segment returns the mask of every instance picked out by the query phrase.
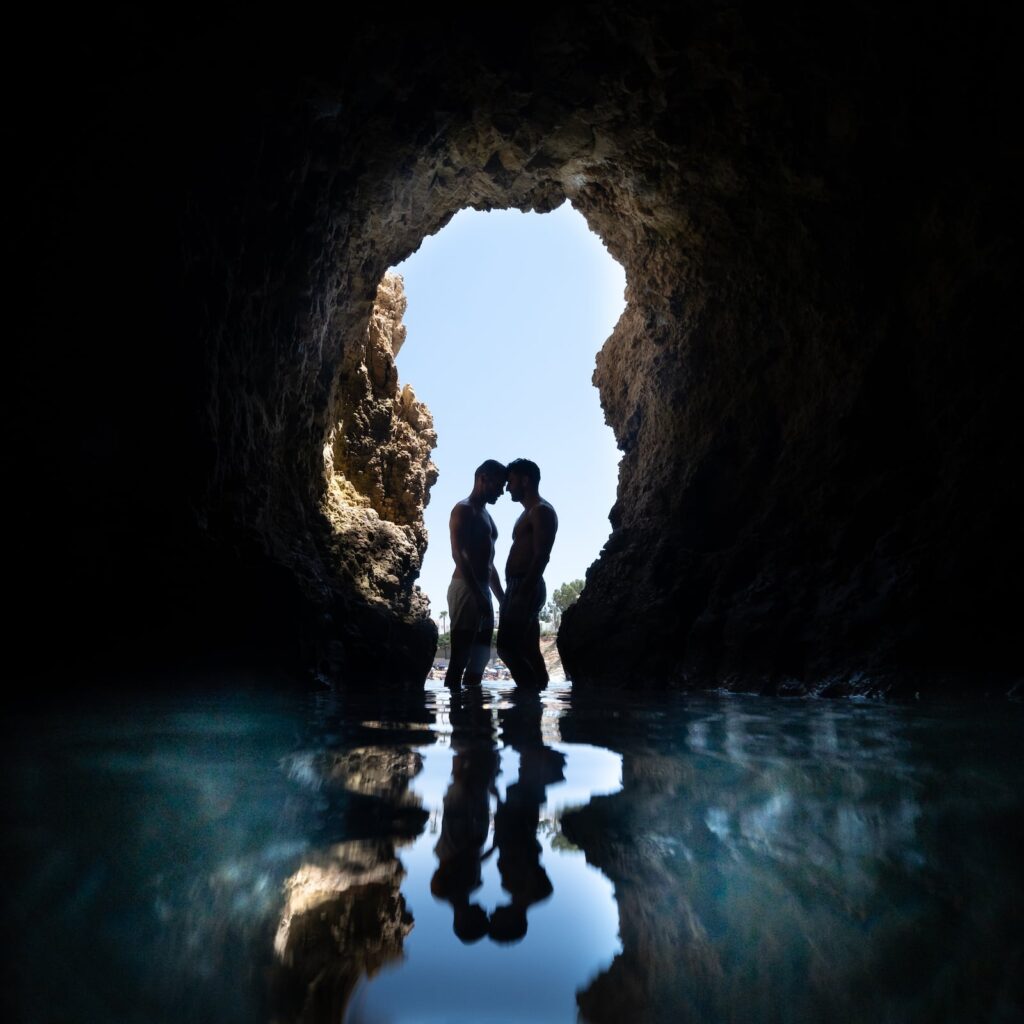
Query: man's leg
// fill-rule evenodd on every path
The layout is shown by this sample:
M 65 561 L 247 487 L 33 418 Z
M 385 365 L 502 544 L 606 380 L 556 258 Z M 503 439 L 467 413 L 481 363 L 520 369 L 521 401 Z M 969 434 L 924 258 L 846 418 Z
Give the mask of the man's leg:
M 546 686 L 549 680 L 547 669 L 540 647 L 540 613 L 546 601 L 546 585 L 542 577 L 537 584 L 532 612 L 524 636 L 526 648 L 526 656 L 533 670 L 537 688 L 542 689 Z
M 547 685 L 548 675 L 540 647 L 540 632 L 539 613 L 546 599 L 546 585 L 540 579 L 524 618 L 503 616 L 502 625 L 507 624 L 503 657 L 517 685 L 527 689 L 540 690 Z M 499 628 L 499 654 L 502 649 L 502 635 Z M 509 590 L 514 590 L 518 586 L 510 581 Z
M 498 640 L 498 652 L 517 685 L 533 689 L 542 688 L 543 684 L 529 658 L 526 634 L 528 622 L 520 618 L 503 614 L 499 623 Z
M 479 629 L 473 636 L 472 649 L 464 679 L 465 686 L 477 686 L 481 684 L 484 671 L 490 656 L 493 631 L 493 616 L 484 616 Z
M 469 591 L 464 581 L 453 577 L 449 585 L 447 596 L 451 637 L 451 653 L 445 677 L 445 685 L 450 688 L 458 688 L 462 683 L 463 675 L 471 657 L 475 630 L 475 624 L 472 619 L 467 617 L 467 601 L 469 597 Z
M 509 612 L 509 604 L 519 584 L 517 579 L 513 577 L 506 580 L 506 589 L 499 620 L 497 638 L 497 653 L 518 685 L 521 678 L 525 678 L 529 670 L 523 665 L 520 652 L 521 642 L 519 634 L 522 626 L 521 620 Z
M 545 687 L 549 680 L 547 669 L 540 647 L 540 626 L 539 619 L 533 619 L 528 624 L 525 633 L 525 656 L 530 665 L 539 689 Z
M 445 677 L 445 685 L 449 687 L 459 687 L 473 651 L 474 635 L 473 631 L 452 629 L 451 634 L 451 653 Z
M 499 621 L 497 637 L 497 653 L 508 669 L 514 680 L 518 682 L 519 675 L 522 670 L 519 663 L 518 653 L 514 635 L 515 631 L 513 620 L 503 605 Z

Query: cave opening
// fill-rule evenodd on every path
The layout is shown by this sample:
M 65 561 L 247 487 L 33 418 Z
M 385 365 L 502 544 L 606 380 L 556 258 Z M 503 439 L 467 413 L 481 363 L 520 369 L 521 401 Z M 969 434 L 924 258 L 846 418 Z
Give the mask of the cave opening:
M 608 513 L 615 501 L 620 452 L 604 419 L 592 380 L 595 357 L 624 309 L 625 274 L 568 201 L 549 214 L 526 213 L 513 209 L 485 212 L 466 209 L 390 272 L 401 276 L 406 302 L 403 339 L 395 348 L 400 389 L 409 386 L 430 411 L 438 442 L 431 456 L 438 475 L 423 510 L 427 539 L 419 584 L 431 602 L 432 617 L 439 622 L 452 569 L 448 540 L 448 516 L 453 505 L 470 491 L 473 468 L 491 456 L 504 462 L 527 456 L 542 466 L 542 492 L 558 509 L 562 526 L 546 574 L 549 597 L 560 584 L 582 579 L 609 535 Z M 500 533 L 495 559 L 500 573 L 519 508 L 506 495 L 490 510 Z
M 653 212 L 594 148 L 594 137 L 574 123 L 542 145 L 550 160 L 534 151 L 535 170 L 514 176 L 508 169 L 519 158 L 509 149 L 480 168 L 464 148 L 499 145 L 492 132 L 441 141 L 439 151 L 425 150 L 380 192 L 369 193 L 365 235 L 337 250 L 329 247 L 316 269 L 327 295 L 338 295 L 327 329 L 340 344 L 338 361 L 324 366 L 331 379 L 326 404 L 310 411 L 323 453 L 322 470 L 312 466 L 318 554 L 325 554 L 320 590 L 328 598 L 317 628 L 318 674 L 329 679 L 417 678 L 429 669 L 451 573 L 447 534 L 449 510 L 472 486 L 472 470 L 486 458 L 532 458 L 542 466 L 542 494 L 560 510 L 560 533 L 546 577 L 549 600 L 557 586 L 584 580 L 622 522 L 622 457 L 636 446 L 644 425 L 623 415 L 647 376 L 636 346 L 665 331 L 665 301 L 678 299 L 631 277 L 639 241 L 645 278 L 664 255 L 648 243 Z M 534 274 L 518 300 L 490 299 L 506 308 L 498 317 L 480 295 L 475 333 L 505 331 L 505 341 L 467 337 L 461 357 L 481 398 L 480 420 L 434 431 L 433 411 L 448 404 L 423 392 L 423 372 L 408 365 L 416 351 L 439 380 L 440 396 L 452 390 L 428 342 L 403 322 L 408 306 L 404 283 L 389 271 L 428 248 L 461 217 L 517 220 L 521 225 L 571 221 L 576 254 L 553 247 L 546 275 L 539 254 L 519 255 L 517 270 Z M 477 444 L 459 469 L 442 469 L 454 488 L 448 493 L 431 492 L 439 476 L 430 454 L 447 433 Z M 519 413 L 509 421 L 536 434 L 509 440 L 507 451 L 493 451 L 495 416 L 507 406 Z M 480 350 L 502 353 L 527 372 L 517 394 L 504 369 L 479 365 Z M 547 323 L 517 329 L 511 315 L 534 306 L 539 291 L 547 293 Z M 507 500 L 500 532 L 507 546 L 519 508 Z M 575 381 L 586 409 L 578 414 L 558 390 Z M 571 347 L 576 364 L 551 373 L 552 357 Z M 570 277 L 578 293 L 575 310 L 564 294 Z M 536 421 L 533 405 L 552 411 L 551 422 Z M 486 273 L 486 261 L 470 261 L 470 274 Z M 617 372 L 625 348 L 633 374 Z M 495 564 L 502 570 L 507 552 L 499 544 Z M 585 270 L 593 283 L 575 281 Z M 436 522 L 425 525 L 423 508 Z M 431 330 L 447 337 L 444 325 Z

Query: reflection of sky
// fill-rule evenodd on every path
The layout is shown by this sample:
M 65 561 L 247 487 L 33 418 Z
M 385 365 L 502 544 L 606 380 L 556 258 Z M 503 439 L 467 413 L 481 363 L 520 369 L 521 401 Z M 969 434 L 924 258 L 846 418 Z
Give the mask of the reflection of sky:
M 622 756 L 602 748 L 579 744 L 554 744 L 555 748 L 566 755 L 565 781 L 547 788 L 547 807 L 550 812 L 586 805 L 592 797 L 616 792 L 621 789 L 622 773 Z
M 411 786 L 432 814 L 426 830 L 411 846 L 398 850 L 407 874 L 401 888 L 416 924 L 405 942 L 405 960 L 388 968 L 358 989 L 346 1018 L 348 1022 L 399 1021 L 573 1020 L 576 1016 L 576 994 L 620 952 L 617 908 L 611 883 L 576 850 L 551 845 L 556 833 L 544 825 L 563 808 L 586 804 L 593 794 L 617 791 L 621 784 L 621 757 L 597 747 L 557 744 L 556 748 L 567 756 L 564 781 L 549 786 L 537 837 L 542 847 L 541 862 L 554 888 L 551 898 L 528 909 L 528 933 L 520 943 L 500 946 L 486 938 L 465 946 L 452 931 L 452 905 L 430 895 L 430 880 L 438 864 L 434 848 L 439 835 L 442 803 L 451 776 L 452 750 L 439 745 L 420 749 L 425 765 Z M 470 897 L 489 912 L 510 900 L 502 888 L 495 851 L 482 862 L 482 885 Z M 503 748 L 497 788 L 502 797 L 518 778 L 518 753 Z M 484 853 L 493 841 L 493 818 Z

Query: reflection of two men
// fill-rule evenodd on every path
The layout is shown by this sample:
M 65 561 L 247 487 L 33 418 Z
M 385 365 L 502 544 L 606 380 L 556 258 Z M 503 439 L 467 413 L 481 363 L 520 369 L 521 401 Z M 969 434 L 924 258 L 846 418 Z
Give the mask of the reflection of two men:
M 540 733 L 541 704 L 539 698 L 515 693 L 511 707 L 498 712 L 505 743 L 519 753 L 519 778 L 507 789 L 504 800 L 499 799 L 495 783 L 501 762 L 491 734 L 477 731 L 473 737 L 457 737 L 463 741 L 453 757 L 452 780 L 444 800 L 441 836 L 435 849 L 440 863 L 430 884 L 433 894 L 453 904 L 453 931 L 463 942 L 474 942 L 486 935 L 496 942 L 509 943 L 522 939 L 527 932 L 527 910 L 552 895 L 553 887 L 541 863 L 542 846 L 536 837 L 547 786 L 563 779 L 564 756 L 544 745 Z M 470 896 L 482 885 L 481 865 L 496 850 L 502 887 L 510 895 L 510 901 L 497 907 L 490 915 Z M 484 853 L 490 824 L 490 795 L 498 797 L 494 820 L 494 844 Z M 453 747 L 459 730 L 453 731 Z

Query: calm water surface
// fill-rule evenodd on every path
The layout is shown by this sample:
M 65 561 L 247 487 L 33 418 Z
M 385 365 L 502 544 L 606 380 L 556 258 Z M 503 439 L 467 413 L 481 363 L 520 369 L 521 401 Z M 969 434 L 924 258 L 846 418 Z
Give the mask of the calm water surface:
M 437 682 L 421 694 L 155 696 L 7 715 L 3 748 L 5 1020 L 41 1022 L 210 1022 L 707 1021 L 1019 1022 L 1024 1014 L 1024 708 L 1016 704 L 894 705 L 716 696 L 654 697 L 620 693 L 576 693 L 556 683 L 540 697 L 520 696 L 504 682 L 455 699 Z

